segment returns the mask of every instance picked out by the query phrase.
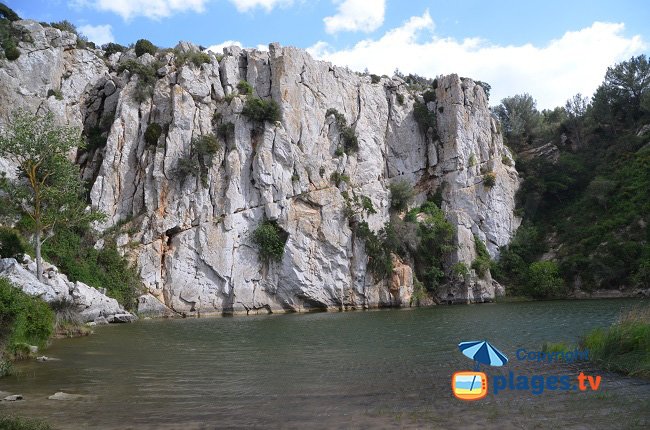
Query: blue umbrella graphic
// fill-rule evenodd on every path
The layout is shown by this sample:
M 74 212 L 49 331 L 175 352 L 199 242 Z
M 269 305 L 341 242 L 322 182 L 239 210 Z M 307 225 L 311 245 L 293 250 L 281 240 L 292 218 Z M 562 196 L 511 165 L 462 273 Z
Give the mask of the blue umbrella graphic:
M 462 342 L 458 345 L 461 352 L 469 358 L 475 361 L 475 371 L 480 371 L 480 364 L 484 364 L 492 366 L 501 366 L 508 362 L 507 357 L 501 352 L 486 341 L 468 341 L 466 342 Z M 470 389 L 471 390 L 476 377 L 474 377 Z

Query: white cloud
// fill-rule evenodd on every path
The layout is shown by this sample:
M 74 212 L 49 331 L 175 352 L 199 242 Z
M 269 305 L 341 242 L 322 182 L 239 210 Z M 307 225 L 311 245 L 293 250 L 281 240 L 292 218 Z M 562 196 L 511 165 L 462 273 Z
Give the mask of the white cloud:
M 248 49 L 253 49 L 250 47 L 244 47 L 240 41 L 228 40 L 221 43 L 212 45 L 206 49 L 213 52 L 216 54 L 223 54 L 223 48 L 231 46 L 237 46 L 241 48 Z M 268 51 L 268 45 L 259 44 L 253 48 L 259 51 Z
M 228 40 L 221 43 L 210 46 L 206 49 L 213 52 L 216 54 L 221 54 L 223 53 L 223 49 L 224 47 L 235 46 L 242 47 L 242 43 L 238 41 L 230 40 Z
M 188 11 L 193 11 L 199 13 L 204 12 L 204 6 L 210 0 L 70 0 L 70 4 L 74 7 L 93 7 L 99 10 L 111 12 L 118 14 L 126 21 L 138 16 L 143 16 L 152 19 L 159 19 L 168 17 L 176 13 Z
M 325 29 L 327 33 L 332 34 L 343 31 L 355 31 L 370 32 L 375 30 L 383 24 L 385 12 L 385 0 L 334 0 L 339 4 L 337 14 L 333 16 L 324 17 Z
M 292 0 L 229 0 L 236 8 L 240 12 L 246 12 L 254 9 L 260 7 L 264 9 L 269 12 L 276 7 L 283 7 L 292 5 L 294 1 Z
M 95 26 L 89 25 L 82 25 L 77 29 L 91 41 L 99 45 L 102 45 L 110 42 L 114 42 L 114 37 L 112 33 L 111 25 L 99 25 Z
M 376 40 L 369 39 L 359 42 L 353 47 L 337 51 L 325 42 L 318 42 L 307 50 L 314 56 L 357 70 L 368 68 L 372 73 L 391 74 L 397 67 L 404 73 L 414 73 L 430 77 L 442 74 L 454 73 L 487 82 L 492 86 L 491 103 L 496 105 L 502 98 L 516 94 L 527 92 L 537 99 L 539 109 L 563 105 L 568 98 L 577 93 L 592 94 L 603 79 L 607 67 L 641 53 L 647 46 L 639 35 L 627 37 L 623 34 L 625 24 L 596 22 L 589 27 L 567 33 L 543 46 L 535 46 L 531 44 L 500 46 L 479 38 L 468 38 L 461 40 L 450 38 L 441 38 L 434 35 L 434 23 L 428 11 L 421 16 L 412 17 L 400 27 L 391 30 Z

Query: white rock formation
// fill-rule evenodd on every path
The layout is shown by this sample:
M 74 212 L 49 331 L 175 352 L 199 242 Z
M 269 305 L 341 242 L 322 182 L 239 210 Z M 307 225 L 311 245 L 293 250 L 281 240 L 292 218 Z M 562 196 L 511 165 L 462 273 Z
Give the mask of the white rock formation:
M 70 282 L 66 276 L 60 273 L 55 266 L 44 263 L 44 277 L 43 282 L 39 282 L 36 276 L 36 264 L 26 255 L 23 264 L 12 258 L 0 258 L 0 276 L 7 279 L 27 294 L 40 297 L 46 302 L 61 301 L 67 301 L 75 304 L 83 322 L 90 322 L 102 317 L 109 322 L 129 322 L 138 319 L 122 308 L 115 299 L 108 297 L 97 290 L 81 282 Z
M 132 52 L 110 56 L 110 71 L 96 51 L 74 49 L 73 44 L 55 46 L 54 32 L 28 20 L 18 23 L 33 34 L 34 45 L 21 42 L 21 58 L 15 63 L 0 61 L 0 102 L 36 108 L 50 87 L 61 88 L 63 96 L 59 110 L 66 122 L 85 126 L 86 131 L 108 120 L 106 147 L 78 157 L 86 179 L 92 181 L 91 202 L 109 216 L 102 229 L 127 222 L 128 232 L 118 239 L 123 251 L 136 261 L 149 295 L 178 313 L 199 314 L 230 312 L 363 308 L 407 304 L 412 290 L 412 275 L 401 269 L 400 280 L 375 281 L 366 269 L 367 259 L 362 242 L 354 238 L 343 210 L 345 205 L 342 191 L 370 197 L 377 213 L 366 219 L 373 230 L 378 230 L 389 220 L 389 183 L 405 179 L 416 187 L 418 204 L 441 187 L 445 214 L 456 227 L 458 249 L 447 263 L 465 262 L 469 267 L 475 256 L 474 235 L 483 240 L 494 257 L 499 247 L 508 243 L 519 223 L 513 213 L 518 177 L 487 104 L 483 89 L 471 80 L 452 75 L 437 78 L 436 99 L 428 107 L 437 112 L 437 132 L 421 133 L 412 111 L 416 98 L 401 78 L 383 78 L 373 85 L 370 78 L 311 58 L 304 50 L 271 44 L 268 53 L 231 47 L 224 49 L 224 57 L 198 67 L 191 63 L 176 67 L 173 54 L 166 54 L 159 65 L 153 97 L 139 104 L 134 98 L 140 78 L 125 71 L 118 74 L 114 65 L 134 56 Z M 178 175 L 179 160 L 190 153 L 192 138 L 216 132 L 219 125 L 230 122 L 234 124 L 234 133 L 221 139 L 221 147 L 207 175 L 207 188 L 198 177 Z M 264 264 L 251 241 L 250 234 L 265 219 L 275 220 L 288 235 L 284 255 L 279 263 Z M 254 96 L 278 102 L 283 119 L 276 123 L 254 123 L 241 114 L 246 99 L 236 87 L 243 79 L 251 84 Z M 493 282 L 470 275 L 464 284 L 450 285 L 440 293 L 443 300 L 482 301 L 494 298 Z M 325 117 L 331 107 L 343 114 L 359 140 L 358 152 L 337 156 L 340 138 L 333 114 Z M 148 146 L 143 137 L 149 123 L 161 124 L 163 132 L 155 147 Z M 337 186 L 329 178 L 336 172 L 350 177 L 350 183 Z M 488 188 L 483 181 L 486 173 L 493 172 L 497 184 Z M 42 48 L 53 60 L 25 54 Z M 146 306 L 158 305 L 148 296 L 140 301 Z M 53 62 L 60 72 L 41 71 Z M 154 60 L 145 56 L 135 60 L 147 65 Z M 183 44 L 182 51 L 196 49 L 190 44 Z M 35 70 L 22 77 L 21 69 Z M 0 112 L 0 122 L 9 113 Z

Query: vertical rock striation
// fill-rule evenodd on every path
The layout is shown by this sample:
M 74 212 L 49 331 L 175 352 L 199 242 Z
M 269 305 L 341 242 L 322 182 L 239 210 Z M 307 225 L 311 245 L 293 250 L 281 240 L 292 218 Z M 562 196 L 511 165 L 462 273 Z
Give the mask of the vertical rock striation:
M 389 183 L 405 179 L 415 186 L 419 203 L 440 189 L 447 218 L 456 226 L 457 250 L 449 257 L 448 266 L 460 261 L 470 266 L 476 254 L 474 236 L 485 242 L 492 257 L 497 255 L 498 247 L 508 243 L 519 223 L 513 212 L 518 178 L 480 85 L 454 75 L 439 77 L 430 109 L 437 113 L 437 131 L 422 132 L 413 114 L 414 103 L 423 99 L 396 76 L 378 81 L 312 58 L 303 50 L 271 44 L 268 52 L 230 47 L 219 60 L 211 54 L 209 63 L 177 65 L 173 51 L 162 56 L 160 65 L 148 53 L 136 59 L 131 51 L 101 61 L 102 52 L 57 46 L 47 30 L 30 20 L 17 23 L 33 34 L 34 45 L 21 43 L 21 57 L 15 64 L 0 59 L 0 95 L 3 100 L 35 110 L 53 85 L 64 93 L 58 109 L 60 119 L 102 136 L 107 143 L 80 153 L 78 160 L 91 187 L 91 203 L 109 215 L 102 229 L 128 223 L 129 229 L 118 237 L 118 245 L 136 261 L 148 293 L 178 313 L 195 314 L 263 311 L 364 308 L 407 304 L 413 288 L 412 270 L 400 262 L 392 279 L 377 281 L 367 272 L 364 245 L 349 228 L 342 191 L 370 198 L 377 213 L 366 217 L 371 230 L 379 230 L 389 219 Z M 230 122 L 233 128 L 220 137 L 220 147 L 202 182 L 199 174 L 187 176 L 178 164 L 192 153 L 192 139 L 220 131 Z M 263 220 L 273 220 L 289 235 L 281 261 L 269 264 L 260 260 L 250 234 Z M 441 300 L 482 301 L 494 298 L 492 282 L 472 274 L 440 291 Z M 241 80 L 251 84 L 254 97 L 278 102 L 283 120 L 273 123 L 252 121 L 241 113 L 246 100 L 237 87 Z M 142 79 L 137 73 L 116 67 L 130 60 L 157 67 L 153 96 L 136 102 Z M 340 131 L 334 115 L 325 115 L 331 108 L 343 115 L 359 140 L 359 151 L 340 154 Z M 148 127 L 155 122 L 163 130 L 155 145 L 144 138 Z M 69 70 L 71 74 L 44 71 L 52 61 L 47 56 L 56 58 L 58 70 Z M 348 176 L 350 181 L 332 182 L 332 174 Z M 197 49 L 184 42 L 176 50 L 187 52 Z M 485 175 L 494 175 L 494 186 L 485 185 Z M 40 55 L 29 54 L 42 42 Z M 2 122 L 8 112 L 0 112 Z

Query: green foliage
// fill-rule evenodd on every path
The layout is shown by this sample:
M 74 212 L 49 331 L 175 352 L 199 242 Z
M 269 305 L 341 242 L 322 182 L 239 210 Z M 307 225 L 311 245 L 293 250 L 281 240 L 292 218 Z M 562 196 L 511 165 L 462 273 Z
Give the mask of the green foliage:
M 336 155 L 339 156 L 343 153 L 350 154 L 358 151 L 358 139 L 353 128 L 348 125 L 344 115 L 340 113 L 334 108 L 329 108 L 326 112 L 326 118 L 332 115 L 334 116 L 337 127 L 342 144 L 341 152 L 337 149 Z
M 375 74 L 371 74 L 370 76 L 371 78 L 371 82 L 372 84 L 376 84 L 380 82 L 381 79 L 380 76 L 379 76 Z
M 51 430 L 52 428 L 50 425 L 43 421 L 38 420 L 29 418 L 25 418 L 13 416 L 0 416 L 0 428 L 4 430 Z
M 221 124 L 217 127 L 217 135 L 225 139 L 230 138 L 228 137 L 234 136 L 235 128 L 235 127 L 234 123 L 230 122 L 226 122 Z
M 199 67 L 203 64 L 209 64 L 211 61 L 210 55 L 204 52 L 191 51 L 187 52 L 181 52 L 178 50 L 174 50 L 175 58 L 175 63 L 176 67 L 180 67 L 185 64 L 192 63 L 195 67 Z
M 376 280 L 380 280 L 388 278 L 393 273 L 393 266 L 390 248 L 385 245 L 385 230 L 382 229 L 378 234 L 374 233 L 369 227 L 366 221 L 361 221 L 357 230 L 357 237 L 364 241 L 365 249 L 368 259 L 367 268 L 373 275 Z
M 483 184 L 485 187 L 492 188 L 495 184 L 496 186 L 496 176 L 494 172 L 488 171 L 483 177 Z
M 436 204 L 431 201 L 427 201 L 421 206 L 420 211 L 425 217 L 423 221 L 418 224 L 418 233 L 419 242 L 417 246 L 417 250 L 413 255 L 415 262 L 415 269 L 418 279 L 421 279 L 427 290 L 431 292 L 435 292 L 444 279 L 444 267 L 443 262 L 446 255 L 454 249 L 453 239 L 454 237 L 454 227 L 446 220 L 442 211 Z
M 119 52 L 124 52 L 128 49 L 124 46 L 116 43 L 110 42 L 101 46 L 102 50 L 104 50 L 104 55 L 105 57 L 109 57 L 113 54 Z
M 253 93 L 253 88 L 250 83 L 244 80 L 242 80 L 238 83 L 237 88 L 240 94 L 245 95 L 252 95 Z
M 475 270 L 479 277 L 484 278 L 487 274 L 490 269 L 491 265 L 491 258 L 487 249 L 483 241 L 481 240 L 475 235 L 474 238 L 475 249 L 477 256 L 472 263 L 471 267 Z
M 138 58 L 146 53 L 151 55 L 155 55 L 158 50 L 159 49 L 148 40 L 146 39 L 139 39 L 135 44 L 135 53 Z
M 97 251 L 94 247 L 96 239 L 88 228 L 76 228 L 74 229 L 61 229 L 43 245 L 43 252 L 47 259 L 54 264 L 74 282 L 79 281 L 97 289 L 106 288 L 107 295 L 114 298 L 129 310 L 135 309 L 137 296 L 142 287 L 137 272 L 124 257 L 120 256 L 114 241 L 110 238 L 106 238 L 104 248 Z
M 284 253 L 284 248 L 289 234 L 281 228 L 275 221 L 269 221 L 267 220 L 258 226 L 252 233 L 252 241 L 257 246 L 261 259 L 267 263 L 274 261 L 280 261 Z
M 281 119 L 280 106 L 273 100 L 264 100 L 253 96 L 249 96 L 242 110 L 242 114 L 251 120 L 261 122 L 267 121 L 272 122 L 280 121 Z
M 402 106 L 404 104 L 405 100 L 404 95 L 400 93 L 397 93 L 396 98 L 399 105 Z
M 507 247 L 503 247 L 500 251 L 500 255 L 498 261 L 492 267 L 492 273 L 495 279 L 509 287 L 509 293 L 518 293 L 523 294 L 527 280 L 528 272 L 528 266 L 538 258 L 545 252 L 546 248 L 543 237 L 538 228 L 528 221 L 525 221 L 518 229 L 515 236 Z
M 411 298 L 410 305 L 414 304 L 419 306 L 427 297 L 427 291 L 422 283 L 415 277 L 413 281 L 413 292 Z
M 425 103 L 418 102 L 416 101 L 414 105 L 414 117 L 419 126 L 422 133 L 426 135 L 431 127 L 435 132 L 437 125 L 437 119 L 435 111 L 430 111 Z
M 75 25 L 74 25 L 70 22 L 66 20 L 62 20 L 64 21 L 56 22 L 51 22 L 50 25 L 51 27 L 77 35 L 78 33 Z
M 10 42 L 5 45 L 4 52 L 5 57 L 10 61 L 13 61 L 19 58 L 20 54 L 20 52 L 13 42 Z
M 430 90 L 426 90 L 422 95 L 424 100 L 425 105 L 431 102 L 435 102 L 436 100 L 436 95 L 435 91 Z
M 451 268 L 451 272 L 455 275 L 461 278 L 463 278 L 468 275 L 469 275 L 469 270 L 466 264 L 462 262 L 459 262 L 454 264 Z
M 517 150 L 525 149 L 525 147 L 531 143 L 536 136 L 541 123 L 541 116 L 536 107 L 536 103 L 532 96 L 525 93 L 506 98 L 502 100 L 500 105 L 493 109 L 501 122 L 503 132 L 506 140 L 509 145 Z
M 580 344 L 584 348 L 589 349 L 591 361 L 608 370 L 618 372 L 635 377 L 650 378 L 650 308 L 638 308 L 621 317 L 618 321 L 608 328 L 604 329 L 600 328 L 593 330 L 587 334 Z
M 38 280 L 42 279 L 40 249 L 48 234 L 52 233 L 55 227 L 66 226 L 77 226 L 100 219 L 104 216 L 94 210 L 87 210 L 86 206 L 84 186 L 80 178 L 79 168 L 68 159 L 68 153 L 74 148 L 84 148 L 78 130 L 72 128 L 56 126 L 52 113 L 44 116 L 33 115 L 21 110 L 13 114 L 9 127 L 0 136 L 0 155 L 14 161 L 18 167 L 19 180 L 10 180 L 3 176 L 0 180 L 0 189 L 4 192 L 2 198 L 5 209 L 11 209 L 13 213 L 30 219 L 29 229 L 34 235 Z
M 61 91 L 59 90 L 53 89 L 49 89 L 47 93 L 47 97 L 50 98 L 48 97 L 54 96 L 56 100 L 63 100 L 63 96 Z
M 531 264 L 528 270 L 525 293 L 535 298 L 549 298 L 561 296 L 564 292 L 564 282 L 559 273 L 559 269 L 557 263 L 553 261 L 538 261 Z
M 342 182 L 348 184 L 346 185 L 350 185 L 350 177 L 347 175 L 336 171 L 332 173 L 330 177 L 330 181 L 334 183 L 338 186 L 342 183 Z
M 5 258 L 14 258 L 20 262 L 22 262 L 25 253 L 27 253 L 29 246 L 19 234 L 16 230 L 4 226 L 0 226 L 0 257 Z
M 413 187 L 408 181 L 402 180 L 401 181 L 397 181 L 390 184 L 390 192 L 391 208 L 398 211 L 402 211 L 406 209 L 409 203 L 413 199 L 414 193 Z
M 480 81 L 475 81 L 476 84 L 482 87 L 483 90 L 486 95 L 486 99 L 489 100 L 491 87 L 488 83 Z
M 159 138 L 162 133 L 162 127 L 157 123 L 153 122 L 147 125 L 144 135 L 144 139 L 147 145 L 151 147 L 157 146 Z
M 10 21 L 16 21 L 21 19 L 14 11 L 5 4 L 4 3 L 0 3 L 0 18 L 4 18 Z
M 28 295 L 5 279 L 0 277 L 0 339 L 5 339 L 5 347 L 10 356 L 20 357 L 24 352 L 26 345 L 35 345 L 40 348 L 44 348 L 53 331 L 54 314 L 48 305 L 40 298 Z
M 472 167 L 476 165 L 477 164 L 477 160 L 475 155 L 472 153 L 469 158 L 468 163 L 469 167 Z
M 199 177 L 203 186 L 208 188 L 208 173 L 213 165 L 214 158 L 220 149 L 219 143 L 215 135 L 211 134 L 206 134 L 193 139 L 191 143 L 189 155 L 180 159 L 177 168 L 177 173 L 182 177 L 190 175 Z
M 134 98 L 137 102 L 142 103 L 153 95 L 154 86 L 157 80 L 156 72 L 159 67 L 159 63 L 155 62 L 149 65 L 144 65 L 135 60 L 130 59 L 120 64 L 118 68 L 118 73 L 121 73 L 127 69 L 130 73 L 138 76 L 138 80 L 134 94 Z

